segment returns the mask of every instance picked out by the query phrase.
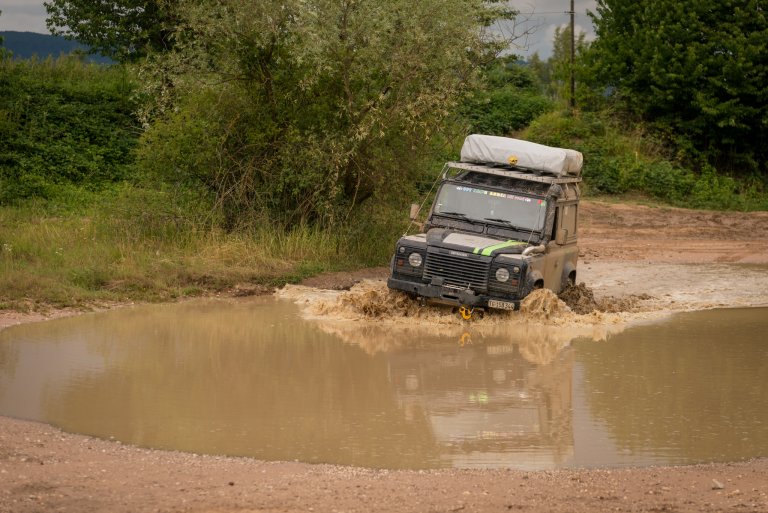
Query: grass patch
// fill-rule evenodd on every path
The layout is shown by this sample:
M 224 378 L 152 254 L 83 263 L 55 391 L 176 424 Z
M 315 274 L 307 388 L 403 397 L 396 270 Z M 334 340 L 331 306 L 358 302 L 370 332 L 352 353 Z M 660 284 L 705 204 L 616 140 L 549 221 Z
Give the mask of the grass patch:
M 218 227 L 203 199 L 181 194 L 122 186 L 91 197 L 92 204 L 75 209 L 40 202 L 0 207 L 0 306 L 23 310 L 47 307 L 68 307 L 115 301 L 163 301 L 224 291 L 241 284 L 279 285 L 300 280 L 320 272 L 354 268 L 386 262 L 399 229 L 392 215 L 392 236 L 370 227 L 379 221 L 372 211 L 358 217 L 362 221 L 353 227 L 348 225 L 326 230 L 301 225 L 288 230 L 265 222 L 248 232 L 226 232 Z

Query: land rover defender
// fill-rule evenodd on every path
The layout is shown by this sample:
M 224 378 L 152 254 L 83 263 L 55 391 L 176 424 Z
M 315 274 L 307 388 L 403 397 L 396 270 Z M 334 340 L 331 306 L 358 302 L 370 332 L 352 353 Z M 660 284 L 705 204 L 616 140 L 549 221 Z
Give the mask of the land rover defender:
M 397 241 L 387 284 L 389 288 L 403 291 L 414 297 L 457 306 L 464 319 L 469 319 L 476 309 L 517 310 L 522 299 L 536 288 L 548 288 L 558 293 L 576 280 L 579 191 L 582 156 L 576 151 L 549 147 L 514 139 L 477 135 L 467 137 L 462 149 L 460 162 L 450 162 L 445 165 L 435 197 L 421 233 L 404 236 Z M 419 213 L 412 210 L 412 221 Z

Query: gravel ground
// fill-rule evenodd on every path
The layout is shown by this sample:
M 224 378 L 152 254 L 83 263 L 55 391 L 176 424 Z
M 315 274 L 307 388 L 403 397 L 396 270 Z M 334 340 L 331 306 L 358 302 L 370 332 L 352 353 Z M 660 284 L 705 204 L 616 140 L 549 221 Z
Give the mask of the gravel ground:
M 85 512 L 99 511 L 110 512 L 158 511 L 167 512 L 258 512 L 325 511 L 329 512 L 522 511 L 576 512 L 581 511 L 768 511 L 768 459 L 740 463 L 678 467 L 527 472 L 498 470 L 392 471 L 294 463 L 272 463 L 243 458 L 205 456 L 143 449 L 61 432 L 46 425 L 0 418 L 0 512 L 16 513 L 62 511 Z

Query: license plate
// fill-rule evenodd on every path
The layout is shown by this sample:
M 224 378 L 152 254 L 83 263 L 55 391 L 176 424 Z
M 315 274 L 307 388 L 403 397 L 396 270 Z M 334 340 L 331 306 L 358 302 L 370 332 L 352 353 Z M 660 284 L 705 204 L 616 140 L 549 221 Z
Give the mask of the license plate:
M 515 303 L 496 300 L 492 299 L 488 301 L 488 307 L 506 310 L 516 310 Z

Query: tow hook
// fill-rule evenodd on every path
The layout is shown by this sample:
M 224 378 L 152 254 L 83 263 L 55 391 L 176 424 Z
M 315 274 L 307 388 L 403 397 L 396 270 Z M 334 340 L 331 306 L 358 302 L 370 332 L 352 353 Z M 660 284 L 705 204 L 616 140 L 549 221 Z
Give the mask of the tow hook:
M 472 308 L 466 307 L 462 305 L 459 309 L 459 312 L 464 320 L 470 320 L 474 311 L 474 308 Z

